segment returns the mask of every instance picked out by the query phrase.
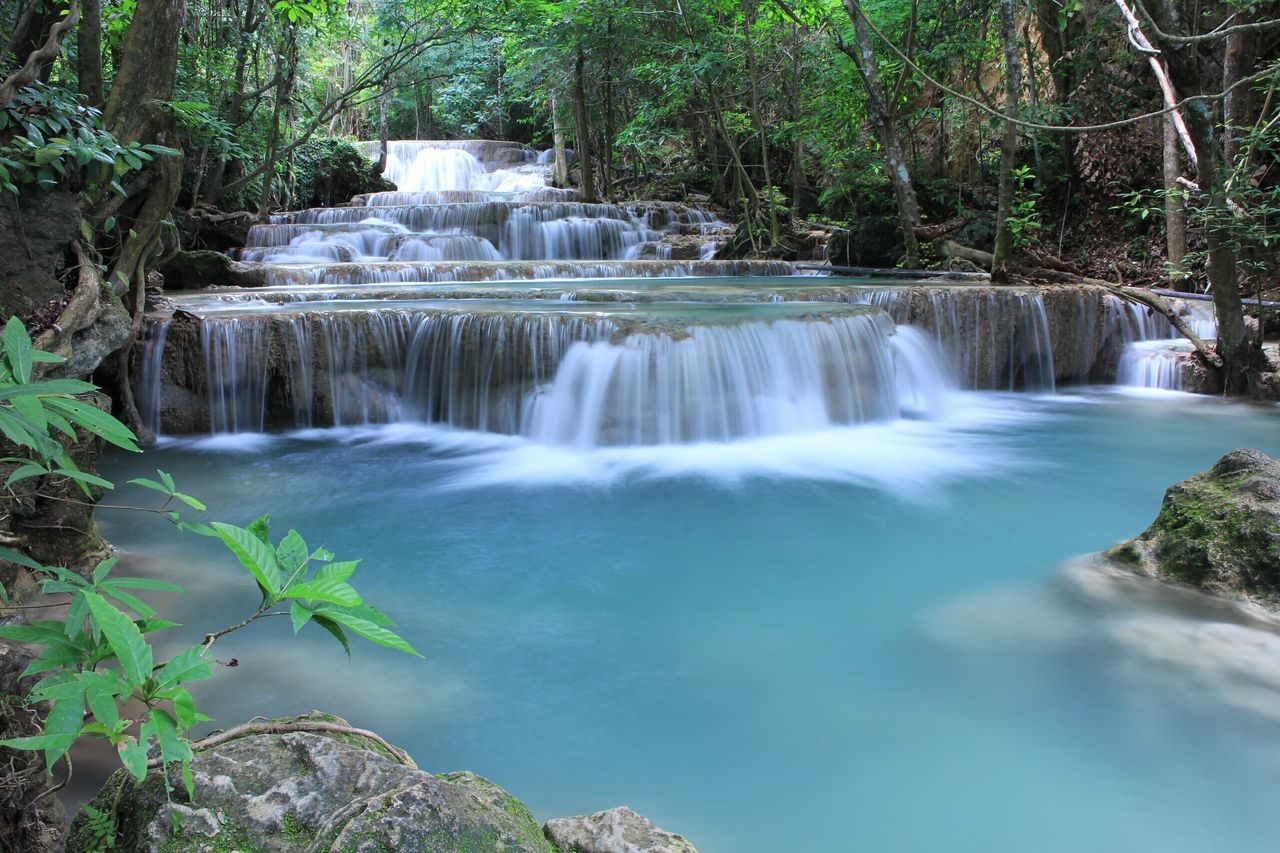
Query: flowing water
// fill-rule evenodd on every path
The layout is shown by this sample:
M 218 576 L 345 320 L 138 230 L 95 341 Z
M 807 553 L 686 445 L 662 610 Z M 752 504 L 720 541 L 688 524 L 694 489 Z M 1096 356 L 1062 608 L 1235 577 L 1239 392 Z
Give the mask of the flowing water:
M 542 819 L 626 804 L 689 836 L 705 851 L 847 850 L 1271 850 L 1280 838 L 1280 693 L 1269 693 L 1271 716 L 1233 702 L 1229 690 L 1161 658 L 1195 653 L 1168 640 L 1152 654 L 1114 640 L 1145 614 L 1129 607 L 1099 613 L 1057 593 L 1063 561 L 1138 532 L 1154 517 L 1163 489 L 1240 445 L 1280 454 L 1280 412 L 1187 397 L 1153 400 L 1106 393 L 1046 397 L 969 393 L 943 419 L 890 421 L 723 443 L 581 449 L 508 436 L 407 425 L 176 440 L 142 458 L 113 456 L 105 472 L 119 482 L 161 467 L 210 504 L 210 517 L 245 523 L 262 511 L 344 556 L 364 558 L 356 579 L 368 600 L 391 612 L 427 659 L 422 662 L 358 644 L 349 663 L 329 636 L 307 628 L 294 639 L 286 620 L 269 620 L 219 644 L 219 658 L 241 661 L 197 693 L 201 705 L 224 726 L 255 714 L 327 709 L 380 732 L 435 771 L 470 768 L 507 786 Z M 257 598 L 232 557 L 152 520 L 104 515 L 105 532 L 133 562 L 186 585 L 193 594 L 169 605 L 191 635 L 241 619 Z
M 255 229 L 243 256 L 269 263 L 270 288 L 175 295 L 170 312 L 148 317 L 138 393 L 144 417 L 170 436 L 144 457 L 108 455 L 103 469 L 119 483 L 161 467 L 210 505 L 209 518 L 245 524 L 261 513 L 360 564 L 358 586 L 428 658 L 422 662 L 359 644 L 349 662 L 327 634 L 268 619 L 218 643 L 218 657 L 241 662 L 196 692 L 201 708 L 225 726 L 255 714 L 327 709 L 406 747 L 427 770 L 473 769 L 511 790 L 542 819 L 627 804 L 710 851 L 902 850 L 907 851 L 1272 850 L 1280 837 L 1280 637 L 1201 606 L 1137 598 L 1103 572 L 1068 562 L 1138 532 L 1155 516 L 1163 489 L 1240 445 L 1280 454 L 1280 411 L 1176 394 L 1152 397 L 1081 384 L 1103 376 L 1141 387 L 1171 384 L 1153 363 L 1170 345 L 1168 324 L 1114 298 L 1093 293 L 800 277 L 784 262 L 711 261 L 723 226 L 711 212 L 670 204 L 600 205 L 546 186 L 547 157 L 507 143 L 393 143 L 387 170 L 400 189 L 358 198 L 351 207 L 283 214 Z M 173 536 L 163 523 L 103 513 L 103 528 L 133 568 L 182 582 L 194 594 L 163 602 L 192 640 L 243 617 L 257 599 L 251 580 L 214 542 Z M 695 260 L 669 258 L 689 235 L 704 240 Z

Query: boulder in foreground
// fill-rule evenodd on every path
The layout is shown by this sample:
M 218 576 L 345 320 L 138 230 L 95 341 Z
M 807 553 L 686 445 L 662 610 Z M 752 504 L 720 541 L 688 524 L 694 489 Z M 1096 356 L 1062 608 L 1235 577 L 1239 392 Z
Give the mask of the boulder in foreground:
M 1210 593 L 1251 601 L 1273 610 L 1280 610 L 1280 463 L 1259 451 L 1243 449 L 1226 454 L 1209 470 L 1176 484 L 1167 491 L 1159 515 L 1143 534 L 1106 552 L 1107 558 L 1142 574 L 1190 585 Z
M 695 847 L 681 836 L 658 828 L 652 822 L 626 807 L 618 807 L 591 815 L 550 820 L 544 827 L 545 836 L 563 853 L 697 853 Z
M 90 805 L 109 813 L 118 793 L 116 849 L 131 851 L 210 853 L 233 850 L 278 853 L 297 851 L 477 851 L 512 853 L 553 853 L 534 818 L 519 801 L 483 778 L 467 772 L 431 775 L 392 756 L 380 745 L 359 736 L 298 731 L 279 734 L 249 734 L 199 752 L 191 764 L 195 785 L 195 802 L 188 803 L 180 782 L 168 805 L 160 775 L 153 772 L 141 786 L 119 771 Z M 99 849 L 83 811 L 73 824 L 67 847 L 69 853 Z M 314 713 L 299 719 L 346 724 L 336 717 Z

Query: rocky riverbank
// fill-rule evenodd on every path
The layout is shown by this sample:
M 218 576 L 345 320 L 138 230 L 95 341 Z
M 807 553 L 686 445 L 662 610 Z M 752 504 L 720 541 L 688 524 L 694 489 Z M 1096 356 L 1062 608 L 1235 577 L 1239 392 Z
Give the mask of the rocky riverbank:
M 189 801 L 175 767 L 168 797 L 161 774 L 154 770 L 141 785 L 120 770 L 74 821 L 67 845 L 68 853 L 102 850 L 104 824 L 114 830 L 114 850 L 156 853 L 211 853 L 235 850 L 244 853 L 292 853 L 296 851 L 432 851 L 504 851 L 512 853 L 697 853 L 683 837 L 662 830 L 629 809 L 619 808 L 589 816 L 553 820 L 541 827 L 521 802 L 488 780 L 467 771 L 434 775 L 418 769 L 409 757 L 333 716 L 316 713 L 242 727 L 237 735 L 198 751 L 191 765 L 195 796 Z M 110 823 L 90 818 L 94 813 L 110 815 Z

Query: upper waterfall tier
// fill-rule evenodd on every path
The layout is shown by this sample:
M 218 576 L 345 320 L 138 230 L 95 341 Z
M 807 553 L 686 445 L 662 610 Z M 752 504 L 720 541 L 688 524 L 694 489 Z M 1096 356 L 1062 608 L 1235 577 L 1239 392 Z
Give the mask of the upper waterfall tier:
M 580 202 L 576 191 L 549 186 L 550 165 L 537 153 L 512 142 L 476 141 L 398 141 L 388 143 L 385 175 L 398 190 L 357 196 L 349 207 L 311 209 L 275 215 L 268 224 L 254 226 L 239 257 L 245 261 L 289 265 L 333 262 L 342 263 L 575 260 L 708 260 L 732 229 L 712 212 L 685 205 L 659 202 L 619 205 Z

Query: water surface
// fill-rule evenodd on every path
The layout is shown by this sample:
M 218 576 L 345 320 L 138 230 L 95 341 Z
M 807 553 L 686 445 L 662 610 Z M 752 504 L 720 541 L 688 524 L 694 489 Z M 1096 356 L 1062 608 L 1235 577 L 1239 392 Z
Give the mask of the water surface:
M 1271 850 L 1280 842 L 1280 726 L 1235 706 L 1090 636 L 1087 623 L 1053 592 L 1062 562 L 1139 532 L 1155 515 L 1164 488 L 1242 445 L 1280 454 L 1280 411 L 1178 396 L 1152 398 L 1088 392 L 1059 398 L 968 393 L 969 406 L 944 422 L 904 421 L 718 445 L 580 449 L 542 447 L 521 439 L 406 425 L 174 442 L 141 457 L 112 455 L 103 467 L 117 483 L 162 467 L 210 505 L 209 517 L 244 524 L 263 511 L 344 557 L 364 558 L 355 581 L 368 600 L 390 612 L 427 659 L 420 661 L 357 643 L 350 662 L 327 634 L 309 627 L 295 640 L 286 619 L 267 620 L 218 643 L 217 657 L 241 661 L 196 694 L 203 710 L 226 726 L 258 714 L 281 715 L 320 707 L 384 734 L 430 771 L 473 769 L 514 792 L 542 819 L 626 804 L 711 851 L 854 850 L 934 851 Z M 105 532 L 138 566 L 173 577 L 193 593 L 170 604 L 193 638 L 246 616 L 258 597 L 242 569 L 213 542 L 173 535 L 161 521 L 101 513 Z

